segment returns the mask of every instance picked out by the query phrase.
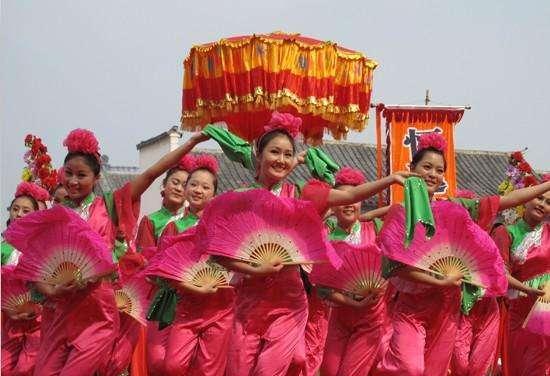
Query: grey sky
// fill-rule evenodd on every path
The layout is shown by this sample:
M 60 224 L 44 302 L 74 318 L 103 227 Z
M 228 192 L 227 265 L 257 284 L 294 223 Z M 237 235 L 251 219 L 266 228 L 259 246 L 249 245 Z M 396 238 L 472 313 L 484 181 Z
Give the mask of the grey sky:
M 135 144 L 178 124 L 181 107 L 182 61 L 192 45 L 215 40 L 227 36 L 283 30 L 334 41 L 344 46 L 364 52 L 381 63 L 374 76 L 374 100 L 392 104 L 421 104 L 425 89 L 429 87 L 435 104 L 472 104 L 456 131 L 457 148 L 508 151 L 529 146 L 527 158 L 538 169 L 549 169 L 548 136 L 550 69 L 550 1 L 480 1 L 261 1 L 77 1 L 11 0 L 1 2 L 0 44 L 1 124 L 1 204 L 5 209 L 21 176 L 24 134 L 32 133 L 43 137 L 58 167 L 64 155 L 62 140 L 71 129 L 79 127 L 92 129 L 99 138 L 102 150 L 114 165 L 138 165 Z M 374 142 L 374 115 L 366 132 L 350 136 L 352 141 Z

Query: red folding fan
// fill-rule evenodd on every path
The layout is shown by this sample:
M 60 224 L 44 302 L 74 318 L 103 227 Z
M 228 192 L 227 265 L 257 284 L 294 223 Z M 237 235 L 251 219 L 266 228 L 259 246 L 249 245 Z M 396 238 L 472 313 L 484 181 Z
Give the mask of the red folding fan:
M 382 290 L 385 286 L 386 282 L 382 275 L 382 258 L 380 249 L 375 245 L 353 245 L 343 241 L 340 241 L 332 243 L 337 253 L 342 260 L 342 266 L 338 269 L 327 263 L 314 265 L 310 277 L 311 283 L 322 285 L 358 295 L 366 296 L 374 292 Z
M 486 296 L 496 296 L 503 295 L 507 288 L 507 282 L 504 264 L 497 247 L 489 235 L 473 222 L 466 210 L 457 204 L 447 201 L 439 201 L 431 204 L 436 226 L 436 233 L 431 239 L 427 239 L 422 231 L 417 231 L 409 247 L 405 248 L 403 244 L 405 216 L 404 208 L 395 205 L 387 216 L 380 234 L 381 248 L 384 255 L 391 259 L 442 276 L 463 274 L 463 281 L 486 289 Z
M 111 253 L 104 241 L 91 227 L 74 212 L 62 206 L 56 206 L 52 209 L 33 212 L 13 223 L 4 234 L 5 238 L 23 253 L 15 270 L 16 275 L 22 280 L 41 282 L 56 285 L 74 283 L 83 284 L 88 280 L 93 279 L 109 274 L 115 270 Z
M 194 227 L 181 234 L 167 239 L 164 239 L 158 252 L 151 260 L 144 273 L 150 276 L 158 276 L 180 282 L 185 282 L 199 287 L 206 286 L 212 286 L 221 287 L 228 286 L 233 274 L 216 262 L 198 246 L 195 229 Z
M 263 189 L 255 189 L 243 192 L 231 192 L 223 194 L 213 199 L 205 211 L 199 225 L 199 230 L 205 239 L 205 247 L 208 253 L 257 264 L 267 264 L 277 262 L 289 265 L 329 262 L 336 266 L 340 265 L 341 261 L 328 241 L 325 227 L 312 204 L 306 201 L 289 198 L 280 198 Z

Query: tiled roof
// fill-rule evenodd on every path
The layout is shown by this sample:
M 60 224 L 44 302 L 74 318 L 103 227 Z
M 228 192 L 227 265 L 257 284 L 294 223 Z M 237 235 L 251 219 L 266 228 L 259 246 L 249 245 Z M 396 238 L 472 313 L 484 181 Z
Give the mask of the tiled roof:
M 113 191 L 123 186 L 126 182 L 130 181 L 133 177 L 139 173 L 139 168 L 137 167 L 117 166 L 103 165 L 103 169 L 101 173 L 101 177 L 98 183 L 95 188 L 95 193 L 100 195 L 106 192 Z
M 507 164 L 508 154 L 503 152 L 496 152 L 461 150 L 457 150 L 456 157 L 457 162 L 458 188 L 471 190 L 482 196 L 496 194 L 498 185 L 503 180 Z M 320 147 L 328 154 L 341 166 L 349 166 L 362 170 L 369 180 L 374 180 L 376 176 L 376 149 L 374 145 L 345 142 L 328 142 Z M 220 164 L 219 185 L 219 193 L 240 187 L 252 181 L 254 177 L 253 172 L 247 170 L 239 164 L 232 162 L 218 150 L 208 150 L 204 149 L 197 152 L 209 152 L 216 156 Z M 103 178 L 100 183 L 101 189 L 112 190 L 121 186 L 139 171 L 136 167 L 126 169 L 110 167 L 103 172 Z M 305 166 L 300 166 L 290 175 L 289 180 L 294 182 L 308 180 L 310 176 Z M 374 205 L 374 199 L 370 199 L 367 206 Z M 300 151 L 304 149 L 303 145 L 297 146 Z
M 181 137 L 181 132 L 177 126 L 173 126 L 173 127 L 169 129 L 169 130 L 158 135 L 143 141 L 136 145 L 137 150 L 139 150 L 144 147 L 151 144 L 155 143 L 159 140 L 170 135 L 170 133 L 178 133 Z

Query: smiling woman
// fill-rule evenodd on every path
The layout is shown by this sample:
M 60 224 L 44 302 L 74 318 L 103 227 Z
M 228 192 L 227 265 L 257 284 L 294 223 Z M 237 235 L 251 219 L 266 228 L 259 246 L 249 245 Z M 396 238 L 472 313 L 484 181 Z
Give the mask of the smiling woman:
M 54 374 L 69 372 L 81 374 L 92 374 L 100 368 L 105 368 L 120 373 L 129 365 L 131 352 L 113 351 L 118 346 L 126 346 L 130 338 L 137 338 L 132 332 L 136 330 L 133 320 L 120 319 L 114 297 L 113 288 L 110 279 L 95 281 L 85 281 L 80 285 L 69 284 L 51 285 L 40 283 L 34 285 L 49 300 L 55 300 L 55 309 L 44 308 L 50 320 L 44 323 L 42 330 L 48 341 L 43 341 L 37 356 L 37 366 L 43 373 Z M 127 255 L 126 247 L 115 247 L 117 241 L 125 241 L 129 244 L 134 235 L 136 222 L 139 214 L 140 195 L 150 186 L 157 177 L 173 166 L 199 142 L 207 138 L 201 134 L 197 134 L 183 145 L 166 155 L 123 187 L 113 192 L 106 193 L 102 196 L 95 196 L 93 190 L 100 176 L 101 166 L 98 141 L 92 132 L 82 129 L 76 129 L 69 133 L 63 144 L 69 149 L 64 161 L 64 173 L 63 184 L 67 190 L 68 199 L 62 203 L 76 211 L 103 240 L 112 253 L 115 261 L 128 257 L 140 261 L 131 249 Z M 73 347 L 65 347 L 67 342 L 80 344 Z M 83 306 L 93 307 L 92 311 L 79 309 Z M 174 179 L 169 184 L 182 184 Z M 73 330 L 63 330 L 69 325 Z M 176 192 L 179 188 L 171 187 Z M 74 299 L 75 293 L 79 300 Z
M 455 276 L 449 275 L 440 279 L 411 266 L 406 266 L 392 261 L 391 281 L 399 292 L 395 302 L 393 321 L 394 330 L 387 353 L 378 367 L 378 374 L 383 375 L 420 374 L 441 375 L 446 374 L 452 357 L 452 371 L 457 374 L 486 374 L 496 353 L 498 326 L 498 307 L 495 297 L 482 298 L 481 289 L 461 287 L 461 275 Z M 550 181 L 539 185 L 521 189 L 502 197 L 492 196 L 477 199 L 451 198 L 452 205 L 462 206 L 479 226 L 486 231 L 490 229 L 499 211 L 524 203 L 550 190 Z M 445 143 L 438 134 L 420 136 L 419 149 L 411 160 L 411 170 L 423 179 L 427 186 L 428 194 L 431 200 L 442 182 L 446 166 L 444 155 Z M 447 333 L 444 337 L 437 338 L 424 333 Z M 455 226 L 462 226 L 464 232 L 468 231 L 468 225 L 457 222 Z M 456 346 L 447 339 L 457 337 Z M 386 221 L 384 228 L 389 228 L 393 221 Z M 475 353 L 475 362 L 469 358 Z M 381 235 L 382 243 L 385 235 L 384 230 Z M 458 307 L 466 314 L 462 316 Z M 401 209 L 395 206 L 393 212 Z M 394 219 L 393 224 L 402 220 Z
M 309 285 L 302 268 L 295 265 L 284 265 L 278 262 L 255 265 L 224 257 L 218 256 L 218 261 L 225 266 L 250 277 L 241 279 L 237 293 L 232 343 L 237 344 L 229 349 L 227 375 L 260 374 L 283 375 L 289 372 L 313 374 L 308 367 L 306 346 L 311 344 L 304 341 L 308 319 L 308 298 L 313 305 L 313 298 L 307 296 L 304 286 L 304 281 Z M 302 187 L 290 183 L 285 180 L 297 165 L 295 138 L 301 126 L 301 120 L 290 114 L 274 112 L 269 122 L 255 144 L 256 178 L 248 189 L 260 188 L 270 191 L 274 196 L 300 198 L 311 201 L 319 214 L 323 214 L 329 207 L 352 204 L 363 200 L 396 183 L 402 183 L 405 178 L 416 174 L 400 172 L 374 182 L 359 184 L 346 190 L 331 189 L 329 185 L 313 179 Z M 243 163 L 247 167 L 252 167 L 252 148 L 247 143 L 223 129 L 207 127 L 203 132 L 216 140 L 230 159 Z M 257 338 L 265 339 L 263 345 Z

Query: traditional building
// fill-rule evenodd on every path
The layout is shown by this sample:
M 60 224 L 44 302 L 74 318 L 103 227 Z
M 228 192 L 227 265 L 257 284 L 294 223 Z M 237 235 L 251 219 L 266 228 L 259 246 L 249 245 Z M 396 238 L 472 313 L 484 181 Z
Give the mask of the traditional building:
M 468 189 L 482 196 L 496 194 L 498 186 L 504 178 L 509 154 L 502 152 L 498 152 L 463 150 L 456 151 L 458 189 Z M 104 168 L 98 189 L 102 191 L 112 190 L 121 186 L 133 176 L 148 167 L 163 155 L 174 149 L 179 145 L 184 134 L 176 126 L 159 135 L 139 143 L 137 147 L 139 154 L 139 167 L 118 167 L 104 163 Z M 369 180 L 374 180 L 376 176 L 376 149 L 375 145 L 348 142 L 327 141 L 320 147 L 341 166 L 350 166 L 362 170 Z M 240 165 L 231 161 L 214 145 L 211 149 L 198 148 L 193 152 L 200 153 L 211 153 L 216 156 L 220 164 L 219 185 L 219 193 L 240 187 L 254 179 L 253 172 L 247 170 Z M 156 210 L 160 207 L 161 199 L 160 192 L 162 176 L 142 196 L 141 213 L 148 213 Z M 290 176 L 291 181 L 305 181 L 311 177 L 304 166 L 299 166 Z M 373 207 L 376 199 L 372 199 L 365 203 L 367 207 Z M 304 150 L 304 145 L 298 145 L 299 150 Z

